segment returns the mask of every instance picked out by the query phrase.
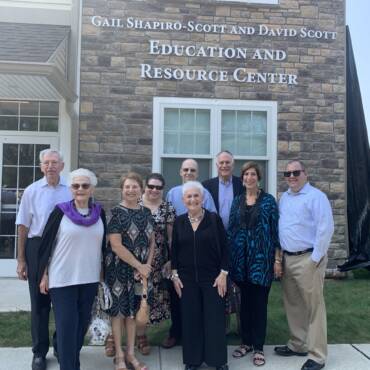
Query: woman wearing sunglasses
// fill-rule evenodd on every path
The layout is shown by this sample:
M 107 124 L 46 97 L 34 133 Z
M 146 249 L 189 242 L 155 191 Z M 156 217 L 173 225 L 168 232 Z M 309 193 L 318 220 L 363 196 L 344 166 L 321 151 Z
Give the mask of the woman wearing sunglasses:
M 228 232 L 228 239 L 231 252 L 231 278 L 239 286 L 241 293 L 241 307 L 240 312 L 242 344 L 233 352 L 233 358 L 240 358 L 253 351 L 253 365 L 258 366 L 265 365 L 265 359 L 263 349 L 266 333 L 268 296 L 274 275 L 280 277 L 282 272 L 281 267 L 280 246 L 278 236 L 278 208 L 274 197 L 258 187 L 261 179 L 261 170 L 256 162 L 247 162 L 242 167 L 241 176 L 245 192 L 235 198 L 232 204 Z
M 80 370 L 79 355 L 90 320 L 92 306 L 96 294 L 101 272 L 102 251 L 105 247 L 105 237 L 106 223 L 104 211 L 100 205 L 94 202 L 92 197 L 97 181 L 96 176 L 89 170 L 80 168 L 70 173 L 69 182 L 73 197 L 72 201 L 58 204 L 50 215 L 43 234 L 39 252 L 38 280 L 42 294 L 50 294 L 55 316 L 59 364 L 61 370 Z
M 148 175 L 145 181 L 145 188 L 140 204 L 151 210 L 154 222 L 154 226 L 155 244 L 152 265 L 151 281 L 153 285 L 153 300 L 150 309 L 150 324 L 157 324 L 170 317 L 170 305 L 169 294 L 164 283 L 163 274 L 167 274 L 169 279 L 171 273 L 171 269 L 169 259 L 169 247 L 171 244 L 173 223 L 175 218 L 175 211 L 171 203 L 163 200 L 163 191 L 165 184 L 165 180 L 161 174 L 157 173 L 153 173 Z M 146 334 L 146 327 L 137 326 L 137 347 L 141 354 L 145 355 L 149 355 L 151 349 Z

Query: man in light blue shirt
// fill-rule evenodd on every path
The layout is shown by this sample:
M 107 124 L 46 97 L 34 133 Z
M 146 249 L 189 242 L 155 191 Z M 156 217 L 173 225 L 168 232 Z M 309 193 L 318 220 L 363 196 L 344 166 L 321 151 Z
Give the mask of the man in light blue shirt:
M 327 354 L 327 336 L 326 313 L 323 292 L 324 280 L 327 261 L 327 253 L 334 230 L 334 225 L 331 207 L 327 196 L 322 192 L 308 183 L 306 170 L 302 162 L 296 160 L 288 163 L 284 176 L 290 188 L 282 196 L 279 203 L 280 216 L 279 223 L 279 234 L 281 247 L 284 255 L 284 261 L 282 283 L 284 303 L 290 331 L 290 339 L 286 346 L 275 347 L 275 352 L 282 356 L 308 356 L 308 360 L 302 366 L 301 370 L 319 370 L 324 367 Z
M 180 185 L 170 189 L 166 196 L 166 200 L 171 202 L 175 209 L 177 217 L 178 216 L 187 212 L 187 210 L 182 199 L 183 196 L 182 191 L 182 185 Z M 183 161 L 180 170 L 180 175 L 182 179 L 183 184 L 188 181 L 196 181 L 198 177 L 198 166 L 197 162 L 193 159 L 187 159 Z M 207 189 L 204 189 L 203 208 L 204 208 L 212 212 L 217 212 L 214 202 L 210 194 Z

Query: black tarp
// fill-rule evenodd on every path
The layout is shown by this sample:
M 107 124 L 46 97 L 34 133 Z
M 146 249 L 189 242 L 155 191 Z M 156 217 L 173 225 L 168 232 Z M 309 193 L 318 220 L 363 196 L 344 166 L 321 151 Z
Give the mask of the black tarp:
M 347 212 L 349 243 L 349 258 L 344 264 L 338 267 L 340 271 L 347 271 L 357 268 L 370 266 L 370 151 L 366 125 L 359 84 L 349 29 L 347 25 L 346 34 L 347 39 L 346 58 L 347 65 L 346 68 L 347 77 L 346 90 L 347 112 L 347 127 L 346 131 L 347 147 Z

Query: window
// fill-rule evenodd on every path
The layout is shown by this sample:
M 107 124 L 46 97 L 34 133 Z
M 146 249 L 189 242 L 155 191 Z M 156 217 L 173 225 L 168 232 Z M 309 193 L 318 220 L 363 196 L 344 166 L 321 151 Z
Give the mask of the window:
M 19 131 L 44 132 L 58 132 L 59 103 L 51 101 L 8 101 L 4 100 L 0 102 L 0 130 Z
M 239 175 L 242 164 L 249 159 L 259 162 L 265 175 L 262 186 L 271 193 L 276 193 L 276 185 L 277 111 L 276 102 L 211 99 L 163 98 L 154 98 L 153 143 L 153 170 L 162 172 L 167 181 L 167 189 L 180 183 L 179 170 L 182 161 L 187 158 L 193 158 L 197 160 L 199 165 L 199 180 L 203 180 L 211 177 L 216 176 L 215 155 L 222 150 L 228 150 L 233 153 L 235 160 L 235 174 Z

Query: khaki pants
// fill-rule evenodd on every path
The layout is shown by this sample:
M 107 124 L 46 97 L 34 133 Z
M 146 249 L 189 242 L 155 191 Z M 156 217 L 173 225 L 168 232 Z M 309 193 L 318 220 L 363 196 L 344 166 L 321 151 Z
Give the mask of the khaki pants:
M 287 344 L 290 349 L 297 352 L 308 352 L 309 358 L 321 364 L 325 363 L 327 355 L 327 334 L 326 311 L 323 293 L 324 279 L 327 262 L 327 256 L 323 257 L 318 266 L 311 260 L 311 252 L 306 254 L 297 256 L 290 256 L 284 253 L 284 272 L 282 283 L 284 304 L 290 331 L 290 339 Z

